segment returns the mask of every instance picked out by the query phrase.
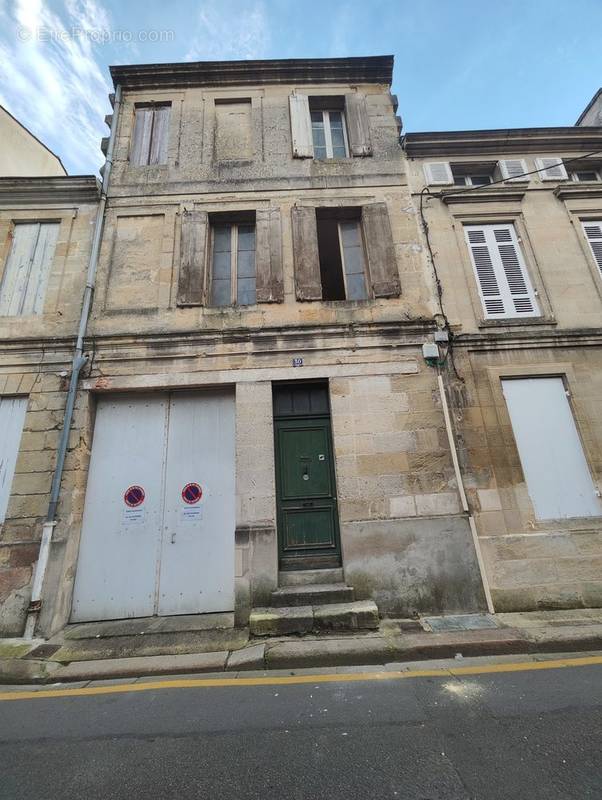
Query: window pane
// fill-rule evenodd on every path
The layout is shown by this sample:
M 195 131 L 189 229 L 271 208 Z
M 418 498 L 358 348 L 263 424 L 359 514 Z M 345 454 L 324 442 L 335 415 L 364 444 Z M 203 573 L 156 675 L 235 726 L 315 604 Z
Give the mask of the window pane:
M 211 302 L 213 306 L 226 306 L 231 304 L 231 288 L 229 280 L 213 279 L 212 284 L 212 295 Z
M 330 110 L 329 114 L 331 129 L 342 129 L 342 116 L 341 112 L 331 111 Z
M 240 305 L 248 305 L 255 304 L 256 300 L 256 287 L 255 276 L 251 277 L 239 278 L 237 285 L 237 303 Z
M 326 159 L 327 157 L 327 151 L 325 146 L 319 146 L 314 145 L 314 158 L 319 160 L 320 159 Z
M 231 226 L 225 225 L 227 226 L 214 226 L 214 252 L 230 252 L 231 248 Z
M 367 294 L 365 282 L 365 277 L 363 272 L 360 274 L 346 275 L 347 295 L 347 300 L 363 300 L 367 299 Z
M 473 186 L 478 186 L 487 185 L 491 183 L 491 178 L 486 175 L 471 175 L 471 181 Z
M 454 185 L 466 185 L 467 181 L 466 180 L 466 176 L 462 175 L 458 175 L 456 174 L 452 177 L 454 177 Z
M 311 118 L 312 124 L 317 123 L 322 124 L 323 120 L 323 115 L 321 111 L 312 111 L 311 114 Z
M 247 226 L 240 225 L 238 228 L 238 252 L 245 251 L 255 251 L 255 227 L 251 225 Z
M 237 261 L 237 271 L 238 279 L 245 278 L 255 278 L 255 250 L 252 251 L 239 251 Z
M 231 268 L 231 260 L 229 252 L 220 252 L 214 251 L 213 258 L 213 279 L 230 280 Z
M 597 176 L 596 172 L 592 171 L 579 171 L 575 173 L 575 175 L 578 181 L 597 181 Z
M 361 238 L 359 229 L 359 225 L 356 221 L 340 222 L 341 237 L 344 247 L 351 247 L 361 245 Z

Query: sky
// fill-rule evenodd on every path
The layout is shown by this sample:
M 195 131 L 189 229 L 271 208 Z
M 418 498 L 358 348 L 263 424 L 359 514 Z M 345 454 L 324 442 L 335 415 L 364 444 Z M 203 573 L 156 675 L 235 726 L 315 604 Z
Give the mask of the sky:
M 103 120 L 110 108 L 107 96 L 112 89 L 108 65 L 210 60 L 349 56 L 391 54 L 395 56 L 393 91 L 397 94 L 405 131 L 420 131 L 572 125 L 602 83 L 602 0 L 296 0 L 0 0 L 0 102 L 61 158 L 70 174 L 95 174 L 102 163 L 99 142 L 108 132 Z

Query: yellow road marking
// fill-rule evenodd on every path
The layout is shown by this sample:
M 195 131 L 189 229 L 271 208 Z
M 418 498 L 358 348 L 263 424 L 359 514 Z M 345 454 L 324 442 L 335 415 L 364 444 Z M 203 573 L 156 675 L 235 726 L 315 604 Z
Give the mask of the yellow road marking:
M 586 656 L 588 657 L 563 658 L 537 662 L 516 662 L 497 664 L 469 666 L 454 666 L 447 668 L 368 672 L 364 673 L 310 674 L 285 676 L 237 678 L 203 678 L 164 680 L 90 687 L 55 689 L 44 689 L 33 691 L 0 692 L 0 701 L 10 701 L 57 697 L 75 697 L 169 689 L 251 686 L 270 686 L 332 683 L 393 680 L 427 677 L 442 677 L 499 673 L 506 673 L 598 665 L 602 664 L 602 656 Z

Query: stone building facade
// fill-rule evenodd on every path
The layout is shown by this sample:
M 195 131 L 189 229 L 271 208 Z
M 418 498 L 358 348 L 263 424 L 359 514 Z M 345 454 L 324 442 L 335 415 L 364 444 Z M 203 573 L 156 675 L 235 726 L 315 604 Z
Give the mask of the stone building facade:
M 435 334 L 432 282 L 423 265 L 422 244 L 401 155 L 395 98 L 390 93 L 392 57 L 118 67 L 111 72 L 121 93 L 94 305 L 87 335 L 90 367 L 78 393 L 72 438 L 83 443 L 80 470 L 66 472 L 38 630 L 47 636 L 73 621 L 139 616 L 208 613 L 208 625 L 245 624 L 253 607 L 270 605 L 271 593 L 284 583 L 316 581 L 315 571 L 354 590 L 356 599 L 373 598 L 382 614 L 483 609 L 485 601 L 470 527 L 460 504 L 435 371 L 423 359 L 421 346 Z
M 453 334 L 453 365 L 448 358 L 446 369 L 463 475 L 479 536 L 496 611 L 599 606 L 602 601 L 602 461 L 602 127 L 570 127 L 407 134 L 403 143 L 415 207 L 422 210 L 430 248 L 430 269 L 436 269 L 442 288 L 441 307 Z

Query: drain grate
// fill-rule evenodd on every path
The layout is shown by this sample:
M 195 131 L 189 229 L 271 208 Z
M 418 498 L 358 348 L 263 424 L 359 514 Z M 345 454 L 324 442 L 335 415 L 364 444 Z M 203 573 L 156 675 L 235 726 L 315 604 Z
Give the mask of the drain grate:
M 420 617 L 420 622 L 424 630 L 431 632 L 440 632 L 470 630 L 493 629 L 500 627 L 492 615 L 488 614 L 462 614 L 460 615 L 432 616 L 433 617 Z

